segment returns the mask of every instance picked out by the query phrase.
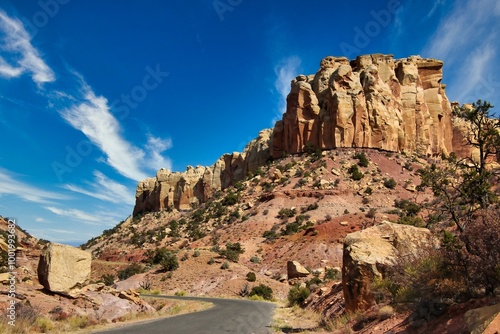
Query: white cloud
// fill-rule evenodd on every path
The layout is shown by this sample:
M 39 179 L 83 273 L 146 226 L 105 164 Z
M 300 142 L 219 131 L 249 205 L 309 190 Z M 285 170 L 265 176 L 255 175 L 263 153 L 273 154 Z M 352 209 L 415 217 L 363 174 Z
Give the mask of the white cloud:
M 74 220 L 76 220 L 89 225 L 94 225 L 98 226 L 103 225 L 111 225 L 113 226 L 117 224 L 118 219 L 116 216 L 104 213 L 100 214 L 93 214 L 87 213 L 77 209 L 62 209 L 51 206 L 46 206 L 45 208 L 56 215 Z
M 104 161 L 115 169 L 122 175 L 136 181 L 144 179 L 148 176 L 142 168 L 149 169 L 164 167 L 171 167 L 171 161 L 160 154 L 172 146 L 171 141 L 150 136 L 144 150 L 127 141 L 122 135 L 122 130 L 119 122 L 110 111 L 107 99 L 101 96 L 96 96 L 92 89 L 82 80 L 82 87 L 81 91 L 84 101 L 79 104 L 74 104 L 70 107 L 60 112 L 61 116 L 71 125 L 76 129 L 84 133 L 92 143 L 94 143 L 106 156 Z M 57 96 L 63 97 L 62 93 Z
M 478 42 L 485 39 L 489 39 L 492 34 L 496 34 L 496 30 L 492 29 L 492 25 L 497 25 L 498 19 L 494 16 L 500 16 L 494 9 L 498 5 L 496 0 L 467 0 L 456 3 L 454 8 L 443 20 L 425 48 L 423 53 L 428 56 L 449 61 L 453 61 L 456 59 L 463 59 L 464 54 L 474 50 Z
M 41 223 L 45 223 L 49 222 L 44 218 L 42 217 L 39 217 L 35 218 L 35 221 Z
M 97 97 L 94 93 L 88 86 L 84 86 L 84 91 L 85 101 L 61 112 L 61 116 L 76 129 L 82 132 L 107 155 L 106 162 L 117 170 L 121 174 L 129 178 L 136 180 L 144 179 L 147 176 L 141 170 L 138 162 L 144 158 L 144 152 L 133 146 L 122 137 L 120 124 L 111 113 L 105 97 Z
M 171 139 L 163 139 L 155 137 L 149 134 L 147 143 L 145 147 L 147 151 L 149 156 L 148 163 L 149 167 L 158 170 L 164 168 L 171 170 L 172 168 L 172 163 L 170 159 L 163 156 L 162 153 L 167 150 L 172 148 L 172 143 Z
M 456 2 L 451 11 L 444 17 L 427 45 L 421 53 L 425 56 L 444 60 L 446 73 L 452 74 L 445 78 L 448 85 L 447 92 L 449 97 L 460 102 L 473 102 L 479 99 L 491 99 L 494 105 L 500 89 L 492 78 L 491 74 L 500 71 L 498 48 L 500 41 L 500 15 L 499 4 L 497 0 L 463 0 Z
M 427 19 L 428 18 L 432 17 L 437 10 L 440 6 L 444 5 L 444 4 L 446 0 L 435 0 L 433 6 L 427 15 Z
M 281 116 L 286 110 L 286 98 L 290 91 L 290 86 L 291 82 L 298 74 L 298 70 L 301 63 L 301 59 L 296 56 L 291 56 L 281 61 L 276 67 L 275 65 L 274 71 L 277 77 L 275 81 L 275 87 L 276 91 L 280 94 L 280 98 L 278 107 L 279 113 L 279 119 Z
M 2 43 L 0 47 L 3 54 L 9 54 L 11 61 L 10 65 L 5 58 L 0 57 L 0 75 L 7 78 L 19 77 L 23 73 L 27 72 L 31 73 L 32 78 L 34 82 L 40 85 L 46 82 L 51 82 L 55 80 L 55 75 L 51 68 L 47 65 L 41 57 L 39 52 L 31 43 L 31 37 L 24 27 L 21 21 L 16 18 L 9 17 L 4 11 L 0 10 L 0 29 L 3 34 Z
M 117 204 L 121 203 L 131 205 L 133 205 L 135 200 L 133 193 L 133 189 L 130 189 L 123 185 L 115 181 L 110 179 L 105 175 L 99 171 L 95 170 L 94 173 L 94 182 L 88 184 L 90 185 L 90 189 L 85 189 L 75 185 L 67 184 L 63 187 L 69 190 L 102 200 Z
M 49 204 L 53 202 L 53 200 L 63 200 L 68 198 L 58 193 L 43 190 L 38 188 L 30 185 L 26 183 L 16 180 L 14 174 L 4 169 L 0 168 L 0 195 L 4 194 L 16 196 L 26 201 L 35 203 L 44 204 Z

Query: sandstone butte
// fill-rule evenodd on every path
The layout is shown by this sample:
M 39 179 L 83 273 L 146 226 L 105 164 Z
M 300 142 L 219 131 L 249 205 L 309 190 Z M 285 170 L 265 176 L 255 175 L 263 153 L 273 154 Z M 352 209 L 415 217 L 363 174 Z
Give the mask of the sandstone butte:
M 308 145 L 318 149 L 351 148 L 371 148 L 389 151 L 432 156 L 454 152 L 463 157 L 472 155 L 471 151 L 464 143 L 464 126 L 452 118 L 452 105 L 446 95 L 442 72 L 443 62 L 435 59 L 426 59 L 416 56 L 395 60 L 392 55 L 373 54 L 360 56 L 350 62 L 348 58 L 328 56 L 321 61 L 318 73 L 310 75 L 300 75 L 291 82 L 291 90 L 287 98 L 287 108 L 281 120 L 276 123 L 274 128 L 261 131 L 258 137 L 247 145 L 242 153 L 223 154 L 212 167 L 188 166 L 185 172 L 174 172 L 164 169 L 159 170 L 155 177 L 140 181 L 137 187 L 134 215 L 172 208 L 187 210 L 194 205 L 205 202 L 216 191 L 227 188 L 256 170 L 270 158 L 279 158 L 287 154 L 302 153 Z

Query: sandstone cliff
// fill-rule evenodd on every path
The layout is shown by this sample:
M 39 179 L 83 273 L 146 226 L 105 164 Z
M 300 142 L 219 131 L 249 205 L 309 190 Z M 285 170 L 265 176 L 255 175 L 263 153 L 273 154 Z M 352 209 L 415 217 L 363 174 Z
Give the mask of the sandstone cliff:
M 416 56 L 395 60 L 392 55 L 375 54 L 360 56 L 351 61 L 344 57 L 327 57 L 322 60 L 318 72 L 312 75 L 300 75 L 291 82 L 291 90 L 287 98 L 287 109 L 281 121 L 276 122 L 274 129 L 262 130 L 258 137 L 248 144 L 243 153 L 225 154 L 211 167 L 189 167 L 182 173 L 161 169 L 156 176 L 139 182 L 136 193 L 136 204 L 133 215 L 172 208 L 183 210 L 191 209 L 192 205 L 202 203 L 211 197 L 215 191 L 227 188 L 254 171 L 271 157 L 279 158 L 287 154 L 302 153 L 308 144 L 321 149 L 331 149 L 340 147 L 373 148 L 397 152 L 402 151 L 430 156 L 455 152 L 461 157 L 476 155 L 464 140 L 464 125 L 459 122 L 455 125 L 452 119 L 452 106 L 445 93 L 445 85 L 441 83 L 443 62 L 435 59 L 426 59 Z
M 376 148 L 392 151 L 415 152 L 419 154 L 432 155 L 443 153 L 449 154 L 452 150 L 452 132 L 451 105 L 445 94 L 445 85 L 441 84 L 443 62 L 414 56 L 398 60 L 394 60 L 392 55 L 362 55 L 351 61 L 343 57 L 326 57 L 321 61 L 319 70 L 315 75 L 299 76 L 292 82 L 291 91 L 287 99 L 287 109 L 281 121 L 277 122 L 273 132 L 272 157 L 282 157 L 284 153 L 301 153 L 308 144 L 321 149 L 330 149 L 340 147 Z
M 155 178 L 149 178 L 139 182 L 136 192 L 136 203 L 133 214 L 136 215 L 141 213 L 158 211 L 170 208 L 175 208 L 179 210 L 189 210 L 194 205 L 204 202 L 212 196 L 214 192 L 233 185 L 264 164 L 270 155 L 269 144 L 271 140 L 272 129 L 267 129 L 260 132 L 258 137 L 247 145 L 243 153 L 224 154 L 212 166 L 206 167 L 199 166 L 195 168 L 189 165 L 185 172 L 174 172 L 164 169 L 159 170 Z

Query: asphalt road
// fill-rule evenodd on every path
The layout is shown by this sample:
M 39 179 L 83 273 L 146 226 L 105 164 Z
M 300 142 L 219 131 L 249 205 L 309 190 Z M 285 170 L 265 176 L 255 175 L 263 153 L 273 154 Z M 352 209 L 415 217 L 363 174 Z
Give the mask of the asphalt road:
M 225 334 L 229 333 L 242 334 L 267 334 L 272 332 L 270 327 L 272 315 L 275 305 L 271 303 L 245 300 L 222 299 L 210 298 L 184 297 L 174 297 L 153 295 L 152 297 L 185 300 L 197 300 L 206 301 L 214 304 L 214 307 L 204 311 L 151 321 L 144 323 L 121 327 L 116 329 L 97 332 L 96 333 L 110 333 L 130 334 L 134 333 L 147 334 Z

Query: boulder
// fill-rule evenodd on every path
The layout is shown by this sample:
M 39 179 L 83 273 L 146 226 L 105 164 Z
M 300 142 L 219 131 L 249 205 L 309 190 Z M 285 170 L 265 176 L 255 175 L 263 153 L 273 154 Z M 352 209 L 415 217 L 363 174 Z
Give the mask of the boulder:
M 91 270 L 91 254 L 71 246 L 53 243 L 49 243 L 43 250 L 40 256 L 38 267 L 38 281 L 48 290 L 57 293 L 68 295 L 72 289 L 81 287 L 89 281 Z
M 464 318 L 466 325 L 471 334 L 496 333 L 500 330 L 500 304 L 495 304 L 497 305 L 488 306 L 476 309 L 470 310 L 465 313 Z
M 310 275 L 310 272 L 297 261 L 288 261 L 287 264 L 287 273 L 288 279 L 292 279 L 297 278 L 306 277 Z
M 381 224 L 364 230 L 348 234 L 344 241 L 343 255 L 342 282 L 345 302 L 347 310 L 354 311 L 359 309 L 366 310 L 374 304 L 374 297 L 370 288 L 375 278 L 383 278 L 388 268 L 394 264 L 398 257 L 410 255 L 417 256 L 420 249 L 431 247 L 437 247 L 437 243 L 428 229 L 386 222 L 382 222 Z

